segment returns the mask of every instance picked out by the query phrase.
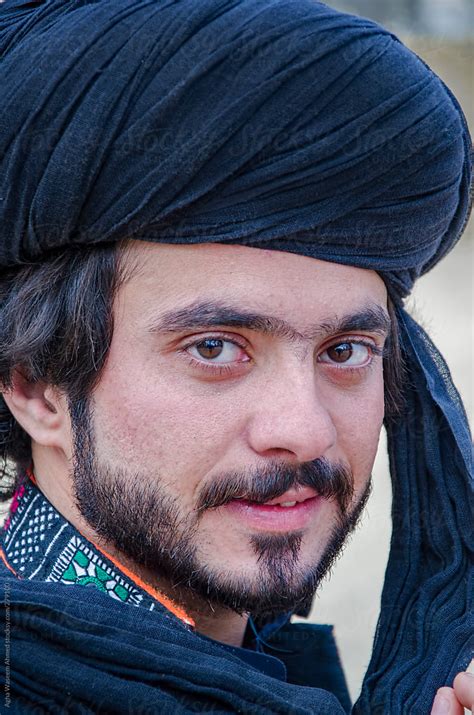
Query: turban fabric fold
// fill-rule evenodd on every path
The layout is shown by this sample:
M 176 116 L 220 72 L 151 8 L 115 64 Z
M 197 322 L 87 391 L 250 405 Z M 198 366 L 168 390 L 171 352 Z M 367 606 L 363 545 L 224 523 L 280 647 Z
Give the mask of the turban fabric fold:
M 354 714 L 427 715 L 437 690 L 468 664 L 474 585 L 468 563 L 473 549 L 471 440 L 465 413 L 444 361 L 424 332 L 402 308 L 416 278 L 437 263 L 460 238 L 470 209 L 470 137 L 459 104 L 438 77 L 394 36 L 371 21 L 341 13 L 313 0 L 48 0 L 28 3 L 9 0 L 0 5 L 0 75 L 2 106 L 0 122 L 0 271 L 44 259 L 50 252 L 76 245 L 106 244 L 128 238 L 177 244 L 215 242 L 279 250 L 375 270 L 382 276 L 397 307 L 407 376 L 403 414 L 387 422 L 393 493 L 393 536 L 372 657 Z M 75 589 L 68 587 L 59 606 L 54 586 L 12 583 L 18 609 L 36 606 L 56 639 L 60 630 L 59 609 L 74 610 Z M 176 680 L 163 678 L 163 692 L 172 693 L 185 687 L 186 672 L 204 697 L 214 665 L 206 646 L 192 664 L 176 659 Z M 294 712 L 338 712 L 329 695 L 317 690 L 294 698 Z M 25 687 L 24 653 L 19 644 L 17 661 L 12 663 L 11 689 Z M 278 687 L 268 697 L 268 712 L 290 712 L 282 707 Z M 99 628 L 102 608 L 95 601 L 86 616 Z M 258 701 L 258 688 L 250 678 L 245 708 Z M 132 642 L 132 624 L 116 653 L 125 659 L 125 645 Z M 116 685 L 116 672 L 108 660 L 106 687 Z M 189 635 L 186 647 L 201 649 L 199 638 Z M 161 656 L 174 658 L 172 636 Z M 230 690 L 239 688 L 237 671 L 227 682 Z M 112 611 L 126 607 L 106 604 Z

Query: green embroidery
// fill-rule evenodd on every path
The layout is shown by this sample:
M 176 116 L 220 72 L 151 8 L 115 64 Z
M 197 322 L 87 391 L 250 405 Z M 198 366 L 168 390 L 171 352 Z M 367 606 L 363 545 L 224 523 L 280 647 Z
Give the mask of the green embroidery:
M 68 545 L 56 563 L 53 572 L 57 574 L 55 580 L 79 585 L 92 586 L 123 602 L 130 601 L 137 605 L 142 600 L 138 591 L 131 585 L 127 583 L 95 553 L 77 539 L 73 538 Z
M 89 563 L 89 560 L 79 549 L 74 556 L 74 560 L 76 560 L 78 564 L 84 568 L 88 568 L 87 567 Z
M 128 593 L 126 589 L 120 585 L 117 585 L 114 590 L 116 594 L 122 601 L 126 601 L 128 596 Z
M 103 592 L 107 594 L 107 589 L 100 580 L 96 578 L 91 576 L 81 577 L 77 579 L 76 583 L 80 585 L 88 586 L 89 585 L 93 585 Z
M 105 572 L 100 566 L 96 565 L 95 567 L 96 573 L 97 578 L 101 580 L 102 581 L 106 581 L 110 579 L 110 575 Z
M 63 574 L 62 577 L 63 580 L 75 582 L 77 578 L 77 576 L 76 572 L 72 563 L 71 563 Z
M 155 600 L 137 586 L 132 579 L 127 576 L 89 543 L 68 524 L 33 484 L 29 484 L 24 490 L 19 507 L 11 519 L 8 531 L 14 531 L 16 538 L 11 537 L 8 546 L 8 554 L 10 558 L 17 557 L 20 552 L 25 555 L 21 567 L 25 578 L 54 583 L 91 586 L 119 601 L 153 610 L 156 604 Z M 51 529 L 49 538 L 35 544 L 35 559 L 31 556 L 29 547 L 25 548 L 22 536 L 47 523 Z M 35 505 L 34 510 L 30 509 L 31 504 Z

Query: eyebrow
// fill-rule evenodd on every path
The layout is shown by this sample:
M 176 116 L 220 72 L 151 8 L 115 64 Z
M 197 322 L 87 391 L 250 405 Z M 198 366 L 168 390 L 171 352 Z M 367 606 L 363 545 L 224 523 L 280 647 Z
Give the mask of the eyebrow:
M 371 303 L 352 313 L 333 317 L 309 327 L 303 333 L 283 319 L 249 311 L 218 301 L 196 301 L 185 307 L 164 313 L 147 326 L 150 333 L 178 333 L 189 329 L 223 327 L 241 328 L 292 341 L 307 341 L 340 333 L 363 331 L 385 336 L 389 333 L 391 321 L 387 312 L 379 304 Z

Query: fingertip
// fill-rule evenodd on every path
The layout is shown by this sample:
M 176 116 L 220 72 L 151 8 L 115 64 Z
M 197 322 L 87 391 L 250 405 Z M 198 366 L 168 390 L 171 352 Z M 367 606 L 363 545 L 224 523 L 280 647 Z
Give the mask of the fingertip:
M 459 682 L 474 683 L 474 674 L 466 671 L 467 672 L 462 672 L 458 673 L 454 679 L 454 683 Z
M 453 686 L 456 696 L 464 707 L 474 709 L 474 674 L 467 672 L 461 672 L 454 678 Z
M 433 704 L 431 715 L 451 715 L 452 706 L 455 702 L 455 697 L 453 689 L 448 687 L 440 687 L 437 691 Z

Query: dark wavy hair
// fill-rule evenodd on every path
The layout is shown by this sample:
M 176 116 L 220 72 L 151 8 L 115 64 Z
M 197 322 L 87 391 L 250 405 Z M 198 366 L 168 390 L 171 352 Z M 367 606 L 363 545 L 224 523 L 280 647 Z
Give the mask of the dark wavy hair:
M 110 346 L 113 330 L 113 300 L 122 278 L 117 245 L 71 249 L 51 255 L 40 263 L 23 266 L 3 273 L 0 277 L 0 384 L 4 391 L 12 385 L 13 370 L 17 369 L 30 381 L 45 381 L 59 388 L 72 400 L 87 396 L 98 381 Z M 0 501 L 10 498 L 25 471 L 31 464 L 31 438 L 14 419 L 0 394 Z
M 0 275 L 0 386 L 5 392 L 12 384 L 13 370 L 19 370 L 30 381 L 45 381 L 64 392 L 70 403 L 88 397 L 99 380 L 110 347 L 113 331 L 113 302 L 118 288 L 131 272 L 125 272 L 123 258 L 126 248 L 120 244 L 70 248 L 51 255 L 40 262 L 18 267 Z M 10 499 L 32 460 L 30 437 L 14 419 L 0 393 L 0 501 Z M 402 365 L 397 323 L 393 307 L 389 301 L 392 328 L 384 364 L 386 419 L 399 413 Z

